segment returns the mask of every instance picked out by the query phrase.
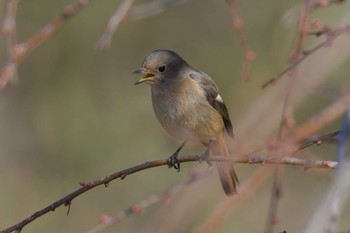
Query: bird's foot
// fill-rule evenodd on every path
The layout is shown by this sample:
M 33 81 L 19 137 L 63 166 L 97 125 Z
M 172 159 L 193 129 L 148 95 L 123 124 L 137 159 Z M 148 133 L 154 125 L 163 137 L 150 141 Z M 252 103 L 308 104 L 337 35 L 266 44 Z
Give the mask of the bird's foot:
M 212 166 L 212 163 L 209 159 L 210 156 L 208 155 L 210 155 L 209 150 L 206 150 L 203 154 L 199 155 L 199 160 L 198 160 L 201 164 L 203 161 L 206 162 L 208 164 L 208 168 Z
M 180 163 L 178 159 L 178 153 L 176 152 L 168 158 L 168 162 L 167 163 L 169 168 L 170 168 L 174 167 L 177 171 L 178 173 L 180 170 Z

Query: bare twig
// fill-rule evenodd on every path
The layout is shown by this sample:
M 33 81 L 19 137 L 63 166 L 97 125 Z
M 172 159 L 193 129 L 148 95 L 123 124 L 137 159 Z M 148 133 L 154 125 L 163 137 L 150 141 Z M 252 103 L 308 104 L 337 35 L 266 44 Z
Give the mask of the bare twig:
M 291 138 L 293 138 L 293 140 L 298 141 L 311 137 L 316 132 L 323 127 L 330 124 L 332 122 L 344 113 L 348 108 L 350 104 L 350 93 L 345 93 L 345 94 L 335 101 L 330 105 L 324 109 L 318 114 L 312 117 L 306 122 L 296 128 L 291 134 Z
M 350 24 L 341 28 L 330 30 L 326 35 L 326 36 L 325 40 L 312 48 L 308 50 L 303 51 L 303 55 L 299 58 L 285 69 L 278 74 L 274 77 L 262 85 L 262 88 L 265 88 L 271 84 L 275 83 L 275 82 L 297 66 L 308 57 L 313 54 L 317 51 L 324 47 L 328 47 L 341 35 L 345 33 L 350 31 Z
M 146 162 L 142 164 L 125 169 L 90 182 L 81 182 L 80 184 L 82 187 L 76 190 L 55 202 L 40 210 L 18 223 L 12 226 L 0 231 L 0 233 L 6 233 L 22 229 L 22 228 L 30 223 L 39 217 L 51 211 L 53 211 L 58 207 L 63 206 L 61 205 L 67 206 L 71 204 L 73 199 L 91 189 L 101 185 L 106 185 L 113 180 L 120 178 L 125 179 L 129 175 L 148 169 L 161 166 L 167 166 L 168 162 L 167 158 L 162 160 L 157 160 L 149 162 Z M 209 161 L 231 162 L 253 164 L 286 164 L 290 165 L 303 166 L 306 168 L 329 168 L 333 169 L 337 167 L 337 162 L 333 161 L 315 160 L 309 160 L 298 158 L 286 156 L 281 158 L 275 159 L 268 158 L 264 157 L 236 158 L 232 158 L 225 156 L 210 156 Z M 199 161 L 201 156 L 195 155 L 191 155 L 193 156 L 188 156 L 179 158 L 180 163 L 186 162 Z
M 324 197 L 321 201 L 311 218 L 308 224 L 305 228 L 303 232 L 306 233 L 320 232 L 321 233 L 333 233 L 337 232 L 337 224 L 339 216 L 346 204 L 349 200 L 350 180 L 350 170 L 346 163 L 350 162 L 349 158 L 344 159 L 346 160 L 338 164 L 339 165 L 334 177 L 332 186 L 328 190 Z M 346 143 L 348 139 L 349 134 L 350 114 L 350 108 L 344 116 L 342 127 L 342 131 L 339 138 L 338 158 L 343 158 L 346 152 Z
M 235 198 L 226 198 L 219 202 L 211 213 L 209 217 L 196 229 L 195 233 L 212 233 L 219 232 L 222 228 L 224 223 L 235 209 L 239 205 L 250 199 L 257 191 L 267 180 L 267 177 L 271 174 L 271 169 L 264 167 L 260 167 L 248 178 L 242 182 L 240 186 L 239 193 Z
M 268 211 L 265 230 L 266 233 L 273 233 L 278 219 L 277 214 L 279 201 L 282 195 L 283 179 L 284 170 L 279 164 L 275 168 L 273 185 L 272 186 L 270 203 Z M 293 108 L 291 104 L 292 94 L 294 90 L 297 77 L 297 72 L 296 67 L 291 70 L 291 77 L 289 81 L 284 99 L 283 107 L 279 130 L 278 131 L 278 140 L 283 139 L 285 131 L 293 125 L 294 125 Z M 308 17 L 309 11 L 310 0 L 304 0 L 300 8 L 299 19 L 298 23 L 297 34 L 293 49 L 290 57 L 292 62 L 293 62 L 300 56 L 302 49 L 303 40 L 305 36 L 304 30 L 307 24 Z
M 137 20 L 143 19 L 152 16 L 159 14 L 171 8 L 181 5 L 190 1 L 192 0 L 154 0 L 150 2 L 149 2 L 139 5 L 133 7 L 130 13 L 131 17 Z
M 346 160 L 346 153 L 347 147 L 348 135 L 350 131 L 350 107 L 344 115 L 342 125 L 342 129 L 340 134 L 338 138 L 338 143 L 337 158 L 339 166 L 338 166 L 336 174 L 335 179 L 337 179 L 336 184 L 337 184 L 336 188 L 336 192 L 333 198 L 331 205 L 328 227 L 327 232 L 331 233 L 335 233 L 337 229 L 340 215 L 342 211 L 343 207 L 342 208 L 344 202 L 347 198 L 349 192 L 350 182 L 345 182 L 348 184 L 346 185 L 338 182 L 346 175 L 346 173 L 350 174 L 350 173 L 345 171 L 344 164 Z
M 229 3 L 232 16 L 233 20 L 232 18 L 234 28 L 238 34 L 242 50 L 243 55 L 242 58 L 242 66 L 241 77 L 244 81 L 245 80 L 249 79 L 251 71 L 252 63 L 256 58 L 256 54 L 255 53 L 250 47 L 248 43 L 248 42 L 245 29 L 244 20 L 242 19 L 240 9 L 237 0 L 229 0 L 228 3 Z
M 6 64 L 7 69 L 2 71 L 0 74 L 0 90 L 4 88 L 5 87 L 7 82 L 12 81 L 10 82 L 15 82 L 17 78 L 17 68 L 13 58 L 12 50 L 17 42 L 16 35 L 16 17 L 18 5 L 20 1 L 21 0 L 7 0 L 6 3 L 6 13 L 3 24 L 3 33 L 5 37 L 6 41 L 7 57 L 7 66 Z
M 265 230 L 265 232 L 269 233 L 273 232 L 275 226 L 277 222 L 277 214 L 278 204 L 281 197 L 282 191 L 282 181 L 283 171 L 281 167 L 277 166 L 274 171 L 274 179 L 271 192 L 271 197 L 270 204 L 268 212 Z
M 119 25 L 126 17 L 134 1 L 135 0 L 123 0 L 118 8 L 109 20 L 104 29 L 104 33 L 102 35 L 98 43 L 98 45 L 101 49 L 105 49 L 110 47 L 112 38 L 114 33 Z
M 58 30 L 62 27 L 66 20 L 70 18 L 90 2 L 90 0 L 77 0 L 76 2 L 69 5 L 64 8 L 61 14 L 52 21 L 46 25 L 38 32 L 32 37 L 26 41 L 22 43 L 14 45 L 11 52 L 12 56 L 12 64 L 8 64 L 3 67 L 0 72 L 0 90 L 6 87 L 8 81 L 9 81 L 8 77 L 13 73 L 15 69 L 15 65 L 20 63 L 33 51 L 42 44 L 48 39 Z
M 100 232 L 112 225 L 120 221 L 133 214 L 143 212 L 143 210 L 157 203 L 162 202 L 168 203 L 175 195 L 183 190 L 190 185 L 212 174 L 212 169 L 202 172 L 191 172 L 188 178 L 180 183 L 159 194 L 152 195 L 136 204 L 135 204 L 128 208 L 124 210 L 117 213 L 113 216 L 102 215 L 100 219 L 100 223 L 84 233 L 95 233 Z
M 317 8 L 323 9 L 329 7 L 331 5 L 339 4 L 343 4 L 346 0 L 320 0 L 312 4 L 312 8 L 315 9 L 319 9 Z

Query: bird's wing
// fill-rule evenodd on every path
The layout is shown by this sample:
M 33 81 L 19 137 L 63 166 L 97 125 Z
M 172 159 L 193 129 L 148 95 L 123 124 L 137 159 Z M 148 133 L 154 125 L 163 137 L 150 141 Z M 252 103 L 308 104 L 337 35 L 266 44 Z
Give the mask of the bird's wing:
M 202 72 L 198 71 L 196 73 L 192 73 L 188 76 L 194 80 L 202 87 L 205 92 L 208 101 L 210 105 L 220 113 L 222 117 L 224 122 L 225 128 L 228 134 L 232 137 L 234 136 L 233 131 L 233 129 L 231 121 L 229 117 L 228 111 L 224 102 L 220 95 L 219 95 L 217 86 L 216 85 L 212 79 L 206 74 Z

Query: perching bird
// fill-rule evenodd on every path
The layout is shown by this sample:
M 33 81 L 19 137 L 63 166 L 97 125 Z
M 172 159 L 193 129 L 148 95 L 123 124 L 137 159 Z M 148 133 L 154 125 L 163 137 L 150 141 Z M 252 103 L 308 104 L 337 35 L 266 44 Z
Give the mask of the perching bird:
M 179 170 L 178 153 L 186 142 L 198 142 L 204 145 L 208 148 L 206 155 L 229 155 L 224 138 L 225 130 L 229 136 L 233 137 L 233 130 L 227 109 L 222 98 L 218 93 L 218 88 L 212 79 L 205 73 L 192 67 L 176 53 L 170 50 L 159 49 L 152 52 L 146 56 L 142 64 L 142 68 L 134 72 L 146 75 L 134 84 L 146 83 L 151 86 L 152 100 L 154 110 L 157 118 L 165 130 L 176 139 L 183 142 L 179 148 L 169 159 L 169 165 Z M 231 163 L 227 162 L 216 162 L 223 189 L 228 196 L 237 193 L 238 181 L 236 174 Z

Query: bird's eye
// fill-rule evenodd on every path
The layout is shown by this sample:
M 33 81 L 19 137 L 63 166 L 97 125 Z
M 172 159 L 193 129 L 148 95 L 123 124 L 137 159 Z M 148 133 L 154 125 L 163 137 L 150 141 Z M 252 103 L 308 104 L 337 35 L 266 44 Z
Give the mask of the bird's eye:
M 160 66 L 156 69 L 160 72 L 163 73 L 166 69 L 165 65 L 161 65 L 163 66 Z

